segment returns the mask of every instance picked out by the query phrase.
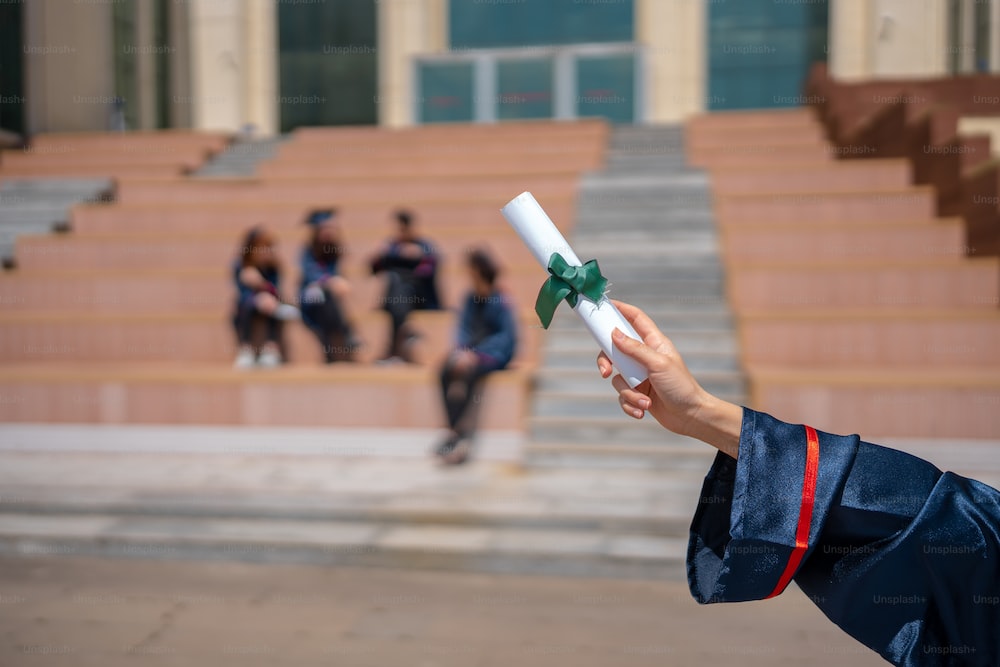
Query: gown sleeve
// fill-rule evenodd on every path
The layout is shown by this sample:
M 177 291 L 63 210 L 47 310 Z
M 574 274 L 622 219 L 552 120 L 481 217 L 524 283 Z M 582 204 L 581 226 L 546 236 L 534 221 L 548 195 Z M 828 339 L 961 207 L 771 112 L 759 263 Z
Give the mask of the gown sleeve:
M 729 602 L 763 599 L 780 595 L 791 580 L 838 626 L 895 665 L 1000 665 L 1000 492 L 986 485 L 951 473 L 943 473 L 928 462 L 904 453 L 861 441 L 859 437 L 825 434 L 806 426 L 783 423 L 766 414 L 744 409 L 738 461 L 720 452 L 707 475 L 692 524 L 687 563 L 689 587 L 699 603 Z

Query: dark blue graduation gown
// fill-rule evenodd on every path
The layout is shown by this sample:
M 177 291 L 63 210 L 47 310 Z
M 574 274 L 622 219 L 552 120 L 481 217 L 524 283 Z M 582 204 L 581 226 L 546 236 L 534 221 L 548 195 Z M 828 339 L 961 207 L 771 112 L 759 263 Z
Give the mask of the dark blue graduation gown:
M 837 436 L 781 422 L 766 414 L 744 409 L 738 461 L 720 452 L 706 478 L 691 529 L 687 566 L 690 590 L 699 603 L 730 602 L 763 599 L 780 594 L 792 579 L 835 624 L 895 665 L 1000 665 L 1000 492 L 984 484 L 950 473 L 943 473 L 926 461 L 901 452 L 864 442 L 856 435 Z

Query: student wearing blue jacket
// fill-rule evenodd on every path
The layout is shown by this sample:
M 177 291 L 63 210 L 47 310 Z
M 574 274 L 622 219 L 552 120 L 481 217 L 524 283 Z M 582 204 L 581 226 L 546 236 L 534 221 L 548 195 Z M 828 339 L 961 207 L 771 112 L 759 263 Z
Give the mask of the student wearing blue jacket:
M 353 361 L 360 344 L 354 334 L 354 329 L 347 314 L 346 301 L 350 293 L 350 284 L 340 273 L 339 267 L 345 251 L 336 209 L 323 209 L 311 212 L 306 221 L 312 228 L 311 238 L 302 251 L 300 259 L 301 277 L 299 293 L 303 321 L 318 339 L 323 350 L 326 363 L 341 361 Z
M 644 341 L 639 342 L 615 331 L 613 345 L 648 369 L 648 380 L 633 390 L 619 374 L 613 380 L 624 413 L 640 420 L 647 412 L 668 430 L 699 439 L 720 450 L 706 478 L 691 527 L 687 558 L 688 585 L 698 603 L 739 602 L 777 597 L 793 580 L 830 620 L 895 666 L 1000 666 L 1000 492 L 980 482 L 938 469 L 931 463 L 899 451 L 862 441 L 858 435 L 833 435 L 799 424 L 788 424 L 766 414 L 731 404 L 707 393 L 690 374 L 671 342 L 641 310 L 625 303 L 616 304 Z M 604 378 L 612 376 L 612 363 L 602 351 L 597 360 Z
M 460 464 L 467 460 L 474 428 L 475 414 L 472 408 L 484 380 L 490 373 L 507 367 L 515 354 L 517 338 L 515 319 L 507 297 L 495 287 L 499 269 L 487 253 L 481 250 L 473 250 L 466 256 L 473 288 L 467 296 L 460 314 L 454 348 L 447 358 L 440 372 L 442 396 L 450 432 L 435 453 L 447 464 Z

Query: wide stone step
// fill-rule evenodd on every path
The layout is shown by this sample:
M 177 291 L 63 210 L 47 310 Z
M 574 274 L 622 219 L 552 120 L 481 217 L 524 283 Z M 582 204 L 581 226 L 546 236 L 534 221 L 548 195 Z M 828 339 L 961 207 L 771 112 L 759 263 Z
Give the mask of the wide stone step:
M 583 443 L 596 443 L 608 445 L 662 444 L 678 437 L 665 429 L 648 415 L 641 421 L 629 417 L 619 411 L 618 416 L 586 418 L 559 416 L 534 416 L 529 423 L 529 432 L 533 442 L 560 442 L 571 441 Z M 737 403 L 743 403 L 738 398 Z
M 711 300 L 707 299 L 697 301 L 686 298 L 681 298 L 674 301 L 664 298 L 642 305 L 644 312 L 669 336 L 679 331 L 704 330 L 731 330 L 733 323 L 732 314 L 725 308 L 722 296 Z M 562 312 L 566 309 L 560 308 L 557 312 L 548 331 L 549 336 L 554 337 L 573 332 L 579 333 L 582 339 L 588 332 L 575 314 Z
M 628 418 L 623 412 L 618 400 L 616 393 L 612 388 L 608 387 L 607 391 L 601 393 L 585 394 L 574 392 L 556 392 L 542 391 L 536 392 L 534 400 L 534 414 L 536 418 L 546 416 L 583 419 L 588 421 L 598 419 L 613 419 L 619 417 Z M 719 391 L 713 392 L 717 395 L 742 397 L 741 387 L 733 387 L 733 391 L 727 394 Z
M 738 371 L 742 369 L 739 359 L 731 354 L 724 354 L 714 355 L 704 354 L 700 355 L 686 354 L 683 359 L 688 368 L 696 377 L 703 373 L 726 371 Z M 596 358 L 599 350 L 595 342 L 593 350 L 589 353 L 569 354 L 569 355 L 557 352 L 546 353 L 544 357 L 546 368 L 556 370 L 583 368 L 596 368 Z
M 579 208 L 577 234 L 581 235 L 593 226 L 595 230 L 607 229 L 610 224 L 616 227 L 626 227 L 633 230 L 648 231 L 656 231 L 666 229 L 689 230 L 698 229 L 715 231 L 711 211 L 669 202 L 645 203 L 629 206 L 587 207 L 582 204 Z
M 599 376 L 595 366 L 595 370 L 561 369 L 549 368 L 535 375 L 535 389 L 542 394 L 572 394 L 584 396 L 612 396 L 614 391 L 610 381 Z M 712 394 L 743 395 L 747 392 L 742 373 L 735 370 L 726 371 L 706 371 L 694 373 L 700 385 Z
M 609 171 L 587 174 L 582 180 L 581 186 L 587 197 L 600 196 L 610 191 L 620 191 L 623 195 L 635 192 L 647 193 L 651 196 L 668 194 L 672 192 L 699 193 L 708 197 L 709 181 L 707 175 L 696 172 L 661 173 L 651 172 L 625 173 Z
M 525 453 L 527 464 L 533 468 L 617 470 L 678 471 L 689 471 L 695 475 L 707 473 L 716 451 L 700 442 L 677 435 L 677 444 L 668 444 L 668 440 L 655 444 L 613 444 L 569 442 L 544 442 L 531 444 Z
M 644 153 L 640 148 L 633 151 L 620 149 L 609 152 L 606 161 L 607 169 L 622 173 L 634 173 L 638 174 L 653 173 L 687 173 L 690 168 L 686 158 L 683 154 L 683 148 L 670 149 L 647 149 Z
M 669 334 L 670 339 L 682 354 L 712 353 L 710 354 L 731 353 L 735 354 L 736 338 L 735 332 L 724 329 L 680 329 Z M 555 352 L 570 353 L 591 350 L 595 344 L 588 331 L 582 327 L 574 332 L 560 332 L 545 339 L 547 353 Z
M 387 528 L 373 524 L 155 517 L 124 519 L 113 516 L 45 516 L 15 514 L 0 516 L 0 554 L 18 556 L 64 554 L 96 558 L 142 558 L 172 560 L 236 560 L 263 563 L 291 563 L 344 567 L 406 568 L 437 571 L 650 579 L 683 579 L 687 537 L 598 530 L 587 531 L 504 529 L 485 530 L 475 526 L 402 526 Z

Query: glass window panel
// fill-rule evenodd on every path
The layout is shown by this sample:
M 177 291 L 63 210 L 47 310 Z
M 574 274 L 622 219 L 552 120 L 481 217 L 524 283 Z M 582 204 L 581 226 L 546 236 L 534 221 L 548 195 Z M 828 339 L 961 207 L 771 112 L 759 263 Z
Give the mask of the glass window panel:
M 474 66 L 470 61 L 460 63 L 425 63 L 420 66 L 420 122 L 428 123 L 439 122 L 465 122 L 474 120 Z
M 501 120 L 512 119 L 549 118 L 553 117 L 553 64 L 550 58 L 542 59 L 514 59 L 498 61 L 497 72 L 498 97 L 497 102 L 497 118 Z
M 991 10 L 990 3 L 984 0 L 980 0 L 974 4 L 974 15 L 975 33 L 974 37 L 975 71 L 980 72 L 990 72 L 990 44 L 991 36 L 990 32 Z M 1000 38 L 999 36 L 993 34 L 992 38 Z
M 120 109 L 115 108 L 109 109 L 110 127 L 115 130 L 133 129 L 137 127 L 137 115 L 138 100 L 135 46 L 136 42 L 136 11 L 135 0 L 124 0 L 116 3 L 112 6 L 113 25 L 115 89 Z
M 24 61 L 22 35 L 23 20 L 22 3 L 0 3 L 0 128 L 24 134 L 25 128 L 24 107 L 25 103 L 23 71 Z
M 827 51 L 828 3 L 824 0 L 806 3 L 777 3 L 772 0 L 742 0 L 738 3 L 714 2 L 709 4 L 709 88 L 708 105 L 710 109 L 760 108 L 800 105 L 803 85 L 813 62 L 825 60 Z
M 594 116 L 601 116 L 617 123 L 633 123 L 635 116 L 634 88 L 635 76 L 635 59 L 632 54 L 600 57 L 581 57 L 577 62 L 577 115 L 581 117 Z
M 515 2 L 471 0 L 452 0 L 449 4 L 449 27 L 451 48 L 481 48 L 597 42 L 627 42 L 634 40 L 634 0 L 615 0 L 610 2 L 571 0 L 519 0 Z
M 286 132 L 303 125 L 330 125 L 375 124 L 377 116 L 376 3 L 371 0 L 328 0 L 321 3 L 278 3 L 281 131 Z

